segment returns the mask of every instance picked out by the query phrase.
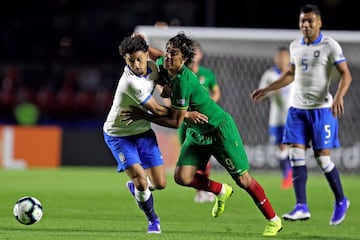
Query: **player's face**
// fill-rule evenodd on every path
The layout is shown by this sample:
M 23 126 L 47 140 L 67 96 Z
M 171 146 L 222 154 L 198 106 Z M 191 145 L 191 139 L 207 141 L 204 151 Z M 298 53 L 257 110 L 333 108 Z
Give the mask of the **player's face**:
M 185 62 L 185 61 L 181 52 L 180 49 L 175 48 L 170 44 L 169 43 L 166 47 L 165 57 L 164 62 L 164 66 L 166 70 L 171 74 L 169 75 L 175 75 L 183 66 Z
M 125 54 L 124 58 L 126 63 L 135 74 L 139 76 L 143 76 L 146 75 L 147 71 L 147 66 L 148 52 L 138 51 L 132 54 Z
M 312 12 L 309 13 L 301 13 L 299 19 L 299 27 L 303 34 L 306 43 L 310 43 L 314 41 L 318 36 L 320 31 L 321 25 L 321 17 Z
M 289 52 L 287 51 L 277 51 L 274 57 L 274 62 L 277 67 L 283 72 L 288 69 L 290 63 L 290 59 Z

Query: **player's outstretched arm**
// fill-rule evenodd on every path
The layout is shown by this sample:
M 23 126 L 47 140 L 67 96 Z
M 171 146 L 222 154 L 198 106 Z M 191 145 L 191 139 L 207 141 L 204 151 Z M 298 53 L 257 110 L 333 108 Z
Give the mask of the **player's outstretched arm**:
M 167 116 L 160 116 L 148 113 L 148 112 L 143 111 L 137 107 L 132 107 L 129 109 L 121 111 L 120 116 L 121 121 L 125 121 L 128 125 L 137 120 L 142 119 L 152 122 L 161 126 L 172 128 L 179 128 L 181 125 L 185 116 L 187 111 L 178 109 L 171 108 L 170 114 Z
M 264 88 L 260 88 L 255 90 L 251 93 L 251 97 L 253 101 L 258 102 L 256 101 L 260 101 L 271 91 L 277 90 L 288 85 L 289 84 L 294 81 L 294 74 L 295 68 L 293 67 L 291 68 L 290 68 L 281 75 L 279 79 L 273 82 Z
M 133 107 L 127 110 L 123 110 L 120 114 L 121 121 L 125 121 L 128 125 L 135 121 L 142 119 L 152 122 L 161 126 L 172 128 L 179 128 L 183 122 L 184 118 L 188 118 L 192 122 L 196 124 L 200 124 L 207 123 L 209 119 L 205 115 L 195 111 L 187 112 L 186 110 L 182 110 L 173 108 L 171 108 L 169 115 L 163 116 L 154 115 L 144 111 L 137 107 Z
M 154 97 L 150 97 L 143 105 L 144 107 L 155 115 L 160 116 L 164 116 L 169 115 L 170 109 L 167 107 L 159 104 Z
M 156 61 L 156 59 L 157 59 L 163 55 L 164 55 L 164 51 L 161 50 L 151 46 L 149 46 L 149 56 L 152 60 Z

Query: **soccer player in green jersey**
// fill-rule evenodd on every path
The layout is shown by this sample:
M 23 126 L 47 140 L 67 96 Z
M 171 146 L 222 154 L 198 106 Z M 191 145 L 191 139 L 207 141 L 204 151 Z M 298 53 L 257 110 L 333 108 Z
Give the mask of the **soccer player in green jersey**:
M 282 228 L 282 222 L 275 212 L 263 188 L 249 173 L 249 165 L 246 153 L 236 124 L 231 115 L 222 109 L 209 95 L 201 85 L 196 75 L 186 66 L 194 57 L 193 41 L 183 33 L 180 33 L 168 40 L 162 62 L 159 66 L 161 75 L 171 88 L 171 106 L 169 114 L 165 116 L 159 116 L 155 114 L 150 114 L 137 108 L 121 112 L 122 120 L 133 122 L 141 119 L 145 119 L 162 126 L 173 128 L 179 128 L 184 120 L 187 125 L 187 130 L 185 140 L 181 147 L 180 154 L 174 174 L 174 181 L 180 185 L 214 193 L 216 197 L 212 212 L 212 217 L 218 217 L 224 213 L 226 200 L 233 194 L 233 187 L 210 179 L 203 175 L 197 173 L 197 169 L 204 169 L 211 155 L 226 169 L 239 187 L 244 189 L 252 198 L 264 217 L 268 220 L 262 236 L 275 236 Z M 208 120 L 204 122 L 195 124 L 184 117 L 187 111 L 196 111 L 207 116 Z
M 197 41 L 193 41 L 193 45 L 192 47 L 194 50 L 195 55 L 194 56 L 193 61 L 188 65 L 186 66 L 188 67 L 198 76 L 200 83 L 205 89 L 207 89 L 210 96 L 216 103 L 220 100 L 221 94 L 220 88 L 218 84 L 217 83 L 215 73 L 210 69 L 202 65 L 203 53 L 202 48 L 199 42 Z
M 200 43 L 197 41 L 193 41 L 193 45 L 192 47 L 194 50 L 195 55 L 194 55 L 193 59 L 187 67 L 188 67 L 197 75 L 201 85 L 207 90 L 211 98 L 216 102 L 218 102 L 221 96 L 220 86 L 217 83 L 215 73 L 210 69 L 201 65 L 203 57 L 203 52 Z M 214 202 L 215 198 L 214 194 L 210 192 L 200 190 L 196 190 L 196 194 L 194 200 L 197 203 Z M 185 139 L 186 129 L 186 125 L 184 122 L 178 130 L 179 137 L 180 143 L 183 143 Z M 209 161 L 205 169 L 198 169 L 197 173 L 205 175 L 207 177 L 209 177 L 211 172 L 211 161 Z

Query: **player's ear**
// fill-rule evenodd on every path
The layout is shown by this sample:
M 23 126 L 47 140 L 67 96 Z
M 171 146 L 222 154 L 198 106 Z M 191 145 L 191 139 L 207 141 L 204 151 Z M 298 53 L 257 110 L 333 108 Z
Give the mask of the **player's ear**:
M 319 23 L 319 28 L 323 27 L 322 26 L 322 22 L 321 18 L 319 18 L 319 22 L 318 25 Z
M 129 65 L 129 61 L 128 63 L 129 58 L 125 55 L 124 54 L 123 58 L 126 64 Z

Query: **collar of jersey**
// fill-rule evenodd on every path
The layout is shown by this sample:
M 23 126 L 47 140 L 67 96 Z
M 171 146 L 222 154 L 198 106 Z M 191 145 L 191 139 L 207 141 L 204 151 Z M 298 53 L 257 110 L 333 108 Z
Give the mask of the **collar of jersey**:
M 320 33 L 317 39 L 315 39 L 312 43 L 308 44 L 309 45 L 315 45 L 321 42 L 321 41 L 323 37 L 322 33 L 320 31 Z M 302 38 L 301 43 L 302 45 L 308 45 L 305 43 L 305 42 L 304 38 Z

